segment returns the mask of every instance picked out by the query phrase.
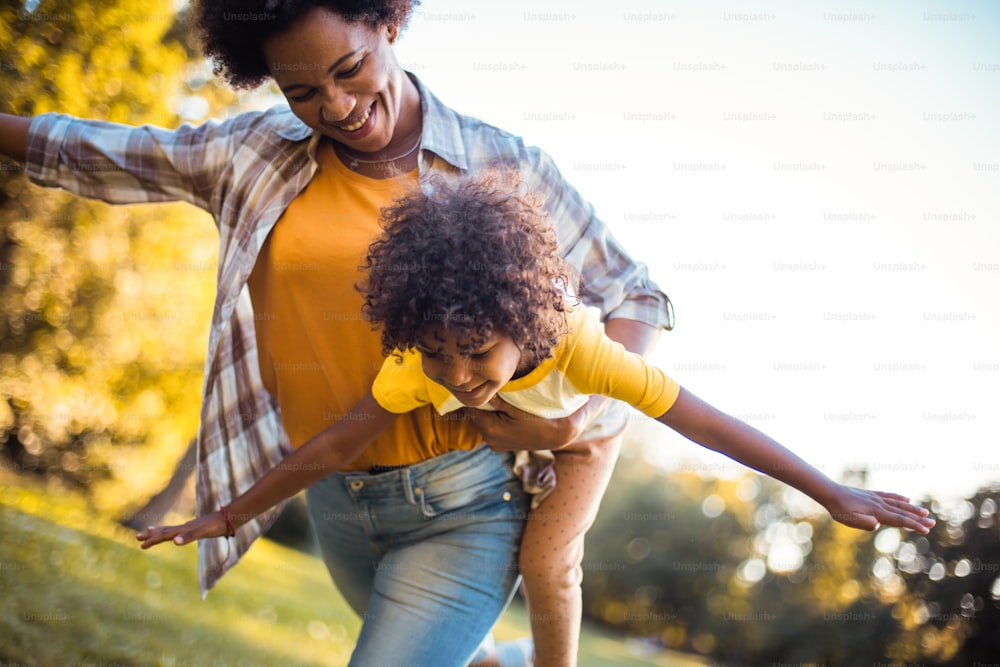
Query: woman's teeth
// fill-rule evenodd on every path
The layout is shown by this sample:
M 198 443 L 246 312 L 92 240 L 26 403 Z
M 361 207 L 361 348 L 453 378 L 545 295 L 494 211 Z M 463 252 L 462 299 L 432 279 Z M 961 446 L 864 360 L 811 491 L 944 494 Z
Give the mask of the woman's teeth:
M 345 131 L 351 132 L 360 129 L 367 121 L 370 116 L 371 112 L 371 106 L 365 112 L 362 118 L 356 122 L 348 125 L 341 125 L 340 127 Z

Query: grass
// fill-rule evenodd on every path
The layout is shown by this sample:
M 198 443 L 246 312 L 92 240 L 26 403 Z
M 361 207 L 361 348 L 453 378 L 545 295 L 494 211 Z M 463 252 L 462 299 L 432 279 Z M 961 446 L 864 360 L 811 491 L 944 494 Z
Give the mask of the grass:
M 195 548 L 168 548 L 140 551 L 131 532 L 88 510 L 84 499 L 42 487 L 0 485 L 0 636 L 0 665 L 123 667 L 127 665 L 159 665 L 164 667 L 346 665 L 361 623 L 335 590 L 320 560 L 262 539 L 202 602 L 197 585 Z M 707 662 L 676 654 L 634 655 L 622 637 L 585 627 L 579 663 L 581 667 L 693 667 Z M 527 614 L 515 603 L 495 630 L 499 640 L 528 635 Z

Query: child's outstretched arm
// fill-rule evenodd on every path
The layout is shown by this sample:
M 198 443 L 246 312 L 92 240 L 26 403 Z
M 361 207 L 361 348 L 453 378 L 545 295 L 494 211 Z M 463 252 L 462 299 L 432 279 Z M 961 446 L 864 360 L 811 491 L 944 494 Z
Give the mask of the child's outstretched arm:
M 908 498 L 897 494 L 864 490 L 838 484 L 768 436 L 748 425 L 722 412 L 682 388 L 673 406 L 657 419 L 691 440 L 794 487 L 823 505 L 835 520 L 851 527 L 873 531 L 883 525 L 907 528 L 926 534 L 935 523 L 927 510 L 910 504 Z
M 359 455 L 398 416 L 381 407 L 369 392 L 346 416 L 309 440 L 265 475 L 227 507 L 227 512 L 235 528 L 317 481 L 339 470 Z M 179 526 L 157 526 L 138 533 L 136 537 L 145 549 L 168 540 L 180 545 L 200 539 L 227 535 L 226 518 L 221 511 L 216 511 Z

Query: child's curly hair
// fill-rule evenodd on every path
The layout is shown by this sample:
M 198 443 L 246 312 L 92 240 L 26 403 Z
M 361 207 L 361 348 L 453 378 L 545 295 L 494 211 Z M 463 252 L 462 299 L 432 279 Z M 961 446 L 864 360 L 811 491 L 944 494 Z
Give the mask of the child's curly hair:
M 365 23 L 375 28 L 391 25 L 403 28 L 420 0 L 385 0 L 374 2 L 362 0 L 201 0 L 194 3 L 191 22 L 201 39 L 204 54 L 212 60 L 215 74 L 222 76 L 234 89 L 252 89 L 264 83 L 270 76 L 270 70 L 263 53 L 263 44 L 272 37 L 288 29 L 309 11 L 317 7 L 325 8 L 352 23 Z
M 382 209 L 384 233 L 370 247 L 366 262 L 367 281 L 359 287 L 364 296 L 364 314 L 380 328 L 384 355 L 413 348 L 430 327 L 442 326 L 470 351 L 495 332 L 509 336 L 534 364 L 548 357 L 566 330 L 567 294 L 575 291 L 572 268 L 560 257 L 554 231 L 535 200 L 524 194 L 515 174 L 495 172 L 485 176 L 453 182 L 437 180 L 430 195 L 418 191 L 397 200 L 393 206 Z

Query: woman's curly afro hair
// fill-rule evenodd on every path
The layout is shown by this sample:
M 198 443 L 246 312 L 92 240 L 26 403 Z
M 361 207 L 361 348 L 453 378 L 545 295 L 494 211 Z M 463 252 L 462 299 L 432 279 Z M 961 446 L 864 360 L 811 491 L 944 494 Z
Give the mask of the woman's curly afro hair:
M 413 348 L 431 329 L 442 326 L 469 352 L 494 333 L 510 336 L 529 362 L 537 363 L 549 356 L 566 329 L 567 293 L 574 291 L 573 270 L 559 255 L 554 229 L 540 211 L 539 203 L 524 193 L 512 172 L 495 173 L 473 179 L 435 181 L 429 195 L 416 191 L 382 210 L 384 232 L 370 247 L 366 263 L 367 281 L 359 287 L 364 296 L 364 314 L 380 329 L 384 355 Z
M 376 28 L 389 25 L 404 28 L 413 9 L 419 4 L 419 0 L 385 0 L 378 3 L 361 0 L 199 0 L 194 3 L 191 21 L 201 40 L 204 54 L 212 60 L 215 74 L 222 76 L 234 89 L 252 89 L 264 83 L 270 76 L 270 70 L 263 54 L 263 44 L 272 37 L 285 31 L 311 10 L 318 7 L 327 9 L 352 23 L 366 23 Z

